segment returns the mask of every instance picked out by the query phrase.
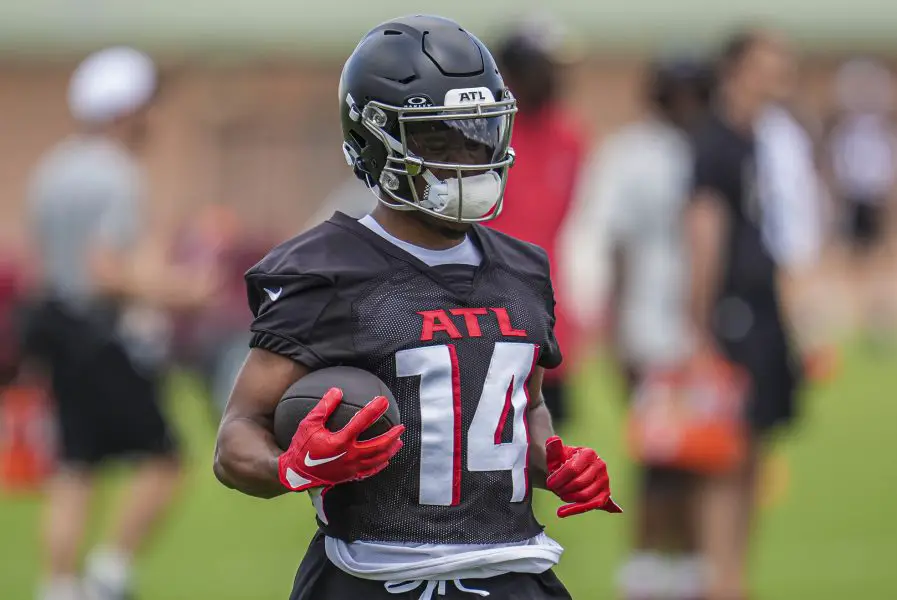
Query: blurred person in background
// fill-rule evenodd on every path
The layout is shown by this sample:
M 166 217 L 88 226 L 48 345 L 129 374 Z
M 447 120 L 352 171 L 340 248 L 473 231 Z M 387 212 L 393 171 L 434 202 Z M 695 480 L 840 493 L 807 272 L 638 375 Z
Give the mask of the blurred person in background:
M 714 112 L 696 135 L 693 199 L 686 211 L 685 232 L 690 255 L 690 313 L 698 355 L 719 356 L 745 370 L 752 384 L 745 411 L 749 448 L 746 459 L 730 472 L 705 479 L 701 491 L 702 548 L 710 569 L 707 597 L 712 600 L 742 600 L 748 597 L 747 574 L 749 540 L 755 503 L 757 465 L 774 429 L 791 421 L 795 411 L 795 394 L 799 377 L 784 324 L 776 281 L 779 268 L 764 238 L 764 207 L 758 192 L 755 128 L 770 103 L 780 101 L 790 85 L 793 63 L 786 42 L 772 31 L 748 30 L 731 37 L 720 57 L 718 94 Z
M 832 301 L 838 290 L 822 268 L 821 258 L 827 222 L 827 199 L 817 161 L 815 144 L 809 132 L 799 120 L 792 102 L 796 76 L 796 61 L 789 61 L 780 78 L 779 89 L 758 118 L 754 128 L 756 150 L 757 192 L 762 208 L 761 226 L 764 243 L 778 266 L 779 295 L 796 344 L 804 358 L 807 376 L 822 379 L 830 377 L 835 366 L 836 353 L 832 345 L 835 333 L 833 324 L 837 322 L 838 306 Z
M 815 152 L 813 140 L 786 103 L 772 103 L 763 111 L 755 126 L 759 196 L 764 208 L 762 225 L 764 241 L 779 264 L 792 272 L 800 273 L 811 269 L 817 264 L 822 246 L 824 219 L 824 199 L 815 162 Z
M 27 274 L 20 256 L 9 248 L 5 247 L 0 250 L 0 389 L 16 379 L 18 373 L 21 360 L 16 322 L 25 291 Z
M 835 78 L 836 113 L 831 118 L 826 138 L 826 161 L 831 189 L 839 202 L 850 251 L 847 270 L 849 287 L 856 290 L 860 325 L 871 336 L 892 331 L 889 296 L 892 278 L 886 273 L 889 267 L 888 242 L 889 211 L 897 180 L 897 128 L 893 118 L 894 76 L 885 64 L 871 59 L 852 59 L 840 67 Z
M 699 61 L 683 58 L 659 60 L 652 65 L 645 92 L 649 114 L 609 138 L 586 166 L 588 184 L 565 228 L 565 262 L 585 257 L 589 264 L 567 266 L 568 271 L 589 269 L 602 254 L 611 256 L 608 321 L 615 330 L 610 340 L 617 363 L 624 377 L 626 397 L 630 397 L 643 377 L 655 369 L 674 369 L 687 360 L 691 352 L 686 309 L 686 266 L 681 228 L 682 215 L 689 197 L 692 160 L 689 132 L 706 111 L 712 84 L 712 67 Z M 691 600 L 699 597 L 702 583 L 693 513 L 694 485 L 692 475 L 677 469 L 646 465 L 642 474 L 634 553 L 620 574 L 622 597 L 634 600 L 669 598 Z
M 211 269 L 219 275 L 219 288 L 213 298 L 204 304 L 202 311 L 182 310 L 174 312 L 173 360 L 199 375 L 209 397 L 214 418 L 219 420 L 237 373 L 248 353 L 249 335 L 247 331 L 252 317 L 246 306 L 244 275 L 273 245 L 272 236 L 247 231 L 233 207 L 214 203 L 203 206 L 193 217 L 186 221 L 176 237 L 172 252 L 174 264 L 200 272 Z
M 376 186 L 369 188 L 359 186 L 357 178 L 353 176 L 346 179 L 329 193 L 316 211 L 308 218 L 303 226 L 302 231 L 310 229 L 326 221 L 336 212 L 340 212 L 356 219 L 361 218 L 370 213 L 378 205 Z
M 0 492 L 19 491 L 36 491 L 40 489 L 52 468 L 54 441 L 51 416 L 44 383 L 23 360 L 20 335 L 20 322 L 28 294 L 31 273 L 20 245 L 6 242 L 0 249 Z
M 536 244 L 548 252 L 552 273 L 558 273 L 555 257 L 559 233 L 571 206 L 584 156 L 585 144 L 581 128 L 560 102 L 561 86 L 564 68 L 573 59 L 572 46 L 560 24 L 545 17 L 526 21 L 497 45 L 496 59 L 508 86 L 517 99 L 518 109 L 514 124 L 513 142 L 516 155 L 515 163 L 505 191 L 506 202 L 500 215 L 488 225 L 514 237 Z M 546 371 L 542 392 L 557 427 L 562 429 L 569 410 L 567 377 L 569 366 Z M 555 333 L 565 349 L 567 362 L 575 365 L 576 360 L 572 329 L 566 316 L 564 299 L 559 296 L 556 311 Z
M 169 332 L 163 309 L 200 307 L 214 292 L 214 275 L 208 271 L 175 271 L 163 260 L 142 225 L 146 188 L 138 156 L 148 137 L 150 112 L 158 91 L 158 71 L 150 58 L 134 49 L 118 47 L 95 52 L 78 66 L 70 80 L 67 104 L 80 129 L 45 155 L 32 174 L 28 200 L 30 227 L 40 271 L 37 297 L 33 298 L 24 337 L 29 356 L 49 372 L 61 436 L 59 468 L 49 486 L 42 526 L 44 551 L 43 580 L 37 597 L 43 600 L 117 600 L 130 596 L 132 562 L 174 497 L 182 470 L 172 430 L 160 411 L 160 380 Z M 109 459 L 132 459 L 130 488 L 122 501 L 108 541 L 88 554 L 83 582 L 79 576 L 79 557 L 99 468 Z

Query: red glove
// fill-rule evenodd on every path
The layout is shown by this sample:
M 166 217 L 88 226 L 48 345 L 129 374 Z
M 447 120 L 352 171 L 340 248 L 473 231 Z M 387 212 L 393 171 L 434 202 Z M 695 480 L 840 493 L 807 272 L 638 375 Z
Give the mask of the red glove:
M 288 449 L 278 459 L 279 478 L 282 484 L 292 491 L 302 491 L 315 487 L 328 488 L 341 483 L 367 478 L 384 469 L 403 444 L 399 438 L 405 429 L 403 425 L 395 425 L 387 432 L 367 441 L 359 441 L 358 436 L 380 418 L 388 410 L 388 400 L 381 396 L 375 398 L 363 408 L 339 431 L 333 433 L 325 427 L 325 423 L 342 401 L 342 390 L 333 387 L 326 393 L 315 407 L 300 423 Z
M 591 448 L 574 447 L 566 446 L 558 436 L 553 436 L 546 441 L 547 464 L 549 475 L 546 481 L 547 488 L 568 503 L 557 510 L 558 517 L 562 518 L 596 509 L 612 513 L 624 512 L 612 499 L 606 464 Z

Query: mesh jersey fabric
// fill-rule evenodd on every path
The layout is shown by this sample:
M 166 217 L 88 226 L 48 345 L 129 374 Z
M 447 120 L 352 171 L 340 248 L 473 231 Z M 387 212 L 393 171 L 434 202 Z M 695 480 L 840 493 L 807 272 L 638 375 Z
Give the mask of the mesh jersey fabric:
M 249 300 L 254 316 L 252 345 L 293 358 L 313 370 L 334 365 L 356 366 L 378 375 L 395 394 L 406 429 L 403 448 L 385 471 L 368 480 L 337 486 L 323 495 L 322 506 L 326 521 L 318 519 L 326 535 L 348 541 L 360 540 L 454 544 L 505 543 L 530 539 L 542 530 L 532 512 L 529 481 L 523 497 L 514 502 L 514 480 L 511 470 L 472 471 L 468 434 L 483 393 L 487 372 L 496 356 L 528 357 L 529 364 L 503 365 L 522 378 L 528 377 L 534 363 L 550 369 L 560 364 L 561 354 L 553 334 L 554 304 L 546 254 L 536 247 L 476 225 L 470 235 L 484 253 L 469 290 L 459 289 L 436 271 L 339 212 L 331 220 L 279 246 L 247 273 Z M 445 472 L 422 469 L 422 421 L 421 380 L 446 375 L 398 376 L 397 355 L 403 352 L 439 347 L 452 363 L 431 366 L 451 372 L 453 390 L 457 390 L 453 416 L 458 448 L 452 444 L 428 444 L 427 451 L 453 453 L 452 503 L 443 504 L 422 503 L 421 489 L 446 476 Z M 515 410 L 511 407 L 496 428 L 495 442 L 509 444 L 514 438 Z M 498 344 L 516 344 L 512 353 L 497 353 Z

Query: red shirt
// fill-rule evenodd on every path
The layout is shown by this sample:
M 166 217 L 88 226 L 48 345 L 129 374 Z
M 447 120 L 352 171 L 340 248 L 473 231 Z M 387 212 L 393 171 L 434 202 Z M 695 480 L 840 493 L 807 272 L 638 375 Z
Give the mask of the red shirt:
M 5 385 L 8 379 L 13 377 L 20 359 L 17 330 L 19 325 L 18 320 L 17 308 L 24 297 L 27 277 L 23 266 L 15 260 L 7 256 L 0 258 L 0 386 Z
M 500 231 L 540 246 L 548 252 L 552 273 L 556 273 L 555 251 L 558 235 L 573 201 L 578 176 L 584 157 L 586 144 L 580 129 L 559 107 L 549 107 L 533 115 L 521 111 L 516 117 L 511 142 L 517 156 L 515 164 L 510 171 L 501 215 L 489 224 Z M 564 315 L 562 298 L 558 298 L 555 290 L 557 304 L 556 311 L 557 321 L 555 331 L 562 349 L 572 350 L 572 330 Z

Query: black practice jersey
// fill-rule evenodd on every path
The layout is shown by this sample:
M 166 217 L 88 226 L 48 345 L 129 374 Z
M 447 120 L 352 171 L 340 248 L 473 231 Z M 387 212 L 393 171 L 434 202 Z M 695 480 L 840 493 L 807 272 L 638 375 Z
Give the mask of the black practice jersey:
M 485 227 L 473 225 L 470 235 L 483 253 L 483 263 L 465 276 L 460 269 L 431 268 L 346 215 L 337 213 L 331 220 L 277 247 L 247 274 L 249 302 L 254 315 L 252 345 L 286 356 L 312 369 L 343 365 L 361 368 L 377 375 L 394 393 L 405 429 L 404 446 L 386 470 L 366 480 L 336 486 L 323 495 L 323 517 L 318 522 L 327 534 L 347 541 L 358 540 L 452 544 L 506 543 L 526 539 L 541 532 L 531 508 L 531 487 L 528 476 L 527 383 L 536 365 L 553 369 L 562 359 L 553 333 L 554 303 L 547 257 L 542 249 Z

